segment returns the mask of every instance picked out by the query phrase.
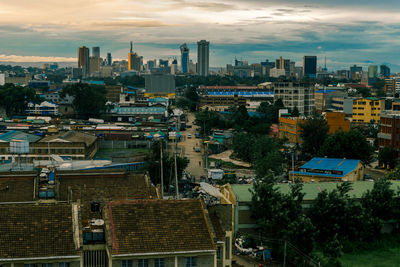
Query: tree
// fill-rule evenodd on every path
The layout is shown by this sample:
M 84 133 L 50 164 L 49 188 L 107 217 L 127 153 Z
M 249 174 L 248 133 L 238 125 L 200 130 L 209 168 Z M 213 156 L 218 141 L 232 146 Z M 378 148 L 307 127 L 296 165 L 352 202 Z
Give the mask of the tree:
M 393 167 L 395 161 L 393 148 L 391 147 L 383 147 L 383 148 L 379 150 L 378 157 L 379 163 L 384 164 L 385 170 L 387 167 L 388 166 Z
M 0 106 L 4 108 L 7 114 L 11 116 L 17 114 L 25 114 L 27 107 L 28 103 L 36 104 L 41 102 L 39 95 L 37 95 L 34 89 L 27 87 L 16 86 L 8 83 L 3 86 L 0 86 Z
M 106 90 L 104 86 L 100 86 L 81 83 L 70 85 L 62 90 L 61 96 L 69 95 L 74 97 L 73 105 L 78 114 L 82 117 L 86 119 L 93 116 L 95 117 L 100 115 L 107 110 L 106 103 Z
M 300 123 L 300 136 L 303 141 L 301 148 L 303 153 L 312 157 L 317 155 L 326 139 L 328 135 L 329 127 L 326 121 L 322 116 L 315 114 L 310 118 L 306 120 L 302 123 Z
M 360 159 L 364 164 L 369 164 L 373 158 L 373 149 L 372 147 L 361 132 L 357 130 L 351 130 L 347 132 L 338 131 L 328 137 L 323 144 L 320 150 L 319 156 L 325 156 L 335 158 Z
M 297 107 L 298 106 L 295 106 L 292 111 L 291 114 L 292 117 L 297 117 L 301 114 L 299 114 L 299 111 Z

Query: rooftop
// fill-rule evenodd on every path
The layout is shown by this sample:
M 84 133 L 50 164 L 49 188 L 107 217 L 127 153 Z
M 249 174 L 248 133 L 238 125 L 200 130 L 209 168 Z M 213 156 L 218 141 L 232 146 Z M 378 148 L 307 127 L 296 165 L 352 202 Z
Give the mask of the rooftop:
M 72 208 L 70 204 L 64 204 L 58 203 L 56 204 L 4 204 L 0 205 L 0 217 L 3 218 L 0 222 L 0 259 L 31 258 L 71 256 L 79 257 L 75 248 L 73 237 Z
M 64 133 L 47 136 L 40 140 L 39 142 L 69 142 L 78 143 L 82 142 L 86 144 L 86 146 L 89 146 L 96 142 L 97 138 L 98 137 L 80 132 L 73 131 L 69 131 L 65 133 Z
M 313 200 L 317 197 L 318 193 L 324 190 L 331 191 L 337 187 L 338 183 L 336 182 L 322 182 L 320 183 L 304 183 L 302 192 L 305 193 L 304 200 Z M 232 190 L 238 202 L 251 202 L 252 194 L 249 190 L 253 189 L 253 184 L 246 184 L 244 185 L 231 185 Z M 349 195 L 356 198 L 361 198 L 364 193 L 368 190 L 372 190 L 374 182 L 362 181 L 358 181 L 356 182 L 352 182 L 352 190 L 350 190 Z M 290 192 L 290 184 L 277 184 L 278 191 L 285 194 Z M 400 186 L 400 181 L 392 181 L 392 185 L 391 188 L 395 190 Z
M 13 130 L 8 132 L 7 132 L 0 135 L 0 142 L 9 142 L 13 140 L 26 140 L 30 143 L 33 143 L 39 140 L 40 140 L 41 137 L 23 132 L 21 131 L 17 131 Z
M 351 172 L 355 170 L 360 162 L 360 160 L 349 159 L 329 158 L 323 158 L 315 157 L 300 167 L 298 171 L 291 172 L 291 173 L 305 175 L 315 175 L 322 176 L 340 178 L 345 176 Z M 331 171 L 328 173 L 322 171 L 324 171 Z
M 190 251 L 206 251 L 215 250 L 214 244 L 207 223 L 201 202 L 198 200 L 136 200 L 132 201 L 116 201 L 107 203 L 107 208 L 110 230 L 110 239 L 112 243 L 112 248 L 111 253 L 115 255 L 133 253 L 137 254 L 154 252 L 161 253 L 172 253 Z

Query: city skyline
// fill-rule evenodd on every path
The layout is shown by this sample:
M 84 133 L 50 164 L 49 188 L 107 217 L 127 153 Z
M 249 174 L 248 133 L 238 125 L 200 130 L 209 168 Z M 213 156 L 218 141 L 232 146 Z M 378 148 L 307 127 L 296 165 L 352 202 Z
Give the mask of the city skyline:
M 191 59 L 197 59 L 196 42 L 203 39 L 210 41 L 210 67 L 221 67 L 233 62 L 235 56 L 253 63 L 268 59 L 273 60 L 281 56 L 292 59 L 300 66 L 304 55 L 316 55 L 321 59 L 326 56 L 329 69 L 342 69 L 354 64 L 365 66 L 372 64 L 379 65 L 384 63 L 391 67 L 393 71 L 400 71 L 400 56 L 398 52 L 400 24 L 400 19 L 397 15 L 400 6 L 397 1 L 387 0 L 376 3 L 371 1 L 352 1 L 351 5 L 343 1 L 337 1 L 333 4 L 326 4 L 315 1 L 245 1 L 241 0 L 229 1 L 205 1 L 199 2 L 178 0 L 170 1 L 152 1 L 144 3 L 137 1 L 80 1 L 74 0 L 67 3 L 54 3 L 53 1 L 43 0 L 39 4 L 28 1 L 14 1 L 1 4 L 0 29 L 2 33 L 0 44 L 0 61 L 33 62 L 76 62 L 77 48 L 83 45 L 89 47 L 100 46 L 103 59 L 109 51 L 115 59 L 126 59 L 129 51 L 129 41 L 133 40 L 137 52 L 147 60 L 157 58 L 172 58 L 180 55 L 179 45 L 186 42 L 191 52 Z

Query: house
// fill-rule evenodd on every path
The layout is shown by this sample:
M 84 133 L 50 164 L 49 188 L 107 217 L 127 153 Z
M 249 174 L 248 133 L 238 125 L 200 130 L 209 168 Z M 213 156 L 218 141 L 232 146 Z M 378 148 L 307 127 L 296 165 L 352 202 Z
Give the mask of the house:
M 44 101 L 39 104 L 29 103 L 28 104 L 27 108 L 26 113 L 30 115 L 38 115 L 53 116 L 57 116 L 59 113 L 58 105 L 52 102 L 48 101 Z
M 206 267 L 217 266 L 217 249 L 211 229 L 212 225 L 201 201 L 197 200 L 134 200 L 132 201 L 112 201 L 107 204 L 106 212 L 106 227 L 109 231 L 106 237 L 107 243 L 107 253 L 109 257 L 109 266 L 202 266 Z M 231 239 L 228 244 L 230 252 Z
M 0 205 L 0 217 L 3 218 L 0 222 L 0 265 L 5 267 L 36 266 L 60 266 L 79 267 L 81 262 L 79 235 L 77 207 L 76 205 L 64 203 L 55 203 L 41 204 L 33 203 L 5 204 Z
M 364 167 L 360 160 L 349 159 L 327 158 L 323 158 L 315 157 L 305 164 L 298 168 L 299 169 L 289 173 L 296 179 L 300 179 L 304 182 L 315 182 L 338 181 L 355 181 L 362 180 L 364 176 Z

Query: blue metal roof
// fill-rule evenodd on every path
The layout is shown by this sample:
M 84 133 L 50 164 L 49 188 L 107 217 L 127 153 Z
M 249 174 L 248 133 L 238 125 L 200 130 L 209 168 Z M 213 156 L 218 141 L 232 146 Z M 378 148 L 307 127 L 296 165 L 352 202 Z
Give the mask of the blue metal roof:
M 128 89 L 134 90 L 138 90 L 140 89 L 133 86 L 127 86 Z
M 96 85 L 105 85 L 104 81 L 90 80 L 86 82 L 89 84 Z
M 311 160 L 299 168 L 299 171 L 295 171 L 290 173 L 305 175 L 322 176 L 331 177 L 335 177 L 340 178 L 345 176 L 356 169 L 358 164 L 360 163 L 360 160 L 349 159 L 327 158 L 322 158 L 316 157 Z M 342 172 L 342 174 L 320 173 L 310 171 L 310 170 L 329 171 L 337 171 Z
M 208 95 L 213 96 L 225 96 L 230 95 L 249 96 L 265 96 L 265 95 L 269 96 L 273 96 L 274 94 L 273 92 L 265 91 L 252 91 L 248 92 L 244 91 L 221 91 L 223 92 L 215 91 L 210 91 L 209 90 Z
M 319 89 L 321 90 L 317 90 L 316 93 L 327 93 L 334 92 L 337 90 L 325 89 Z

